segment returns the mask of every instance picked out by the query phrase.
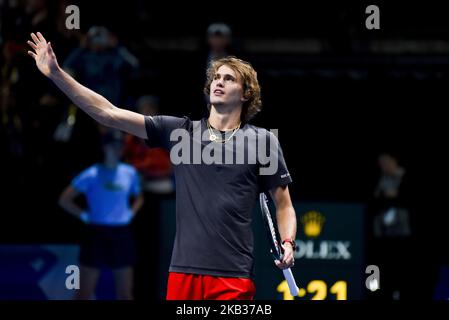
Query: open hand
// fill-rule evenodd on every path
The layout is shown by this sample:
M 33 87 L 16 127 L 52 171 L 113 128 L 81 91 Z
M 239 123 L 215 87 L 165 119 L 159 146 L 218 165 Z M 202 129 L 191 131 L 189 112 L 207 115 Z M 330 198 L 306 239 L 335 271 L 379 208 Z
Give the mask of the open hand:
M 40 32 L 37 32 L 37 34 L 31 33 L 31 37 L 33 41 L 26 41 L 31 47 L 34 51 L 28 51 L 28 54 L 35 59 L 36 65 L 43 74 L 48 77 L 54 72 L 58 70 L 59 66 L 56 57 L 54 53 L 50 42 L 47 42 Z

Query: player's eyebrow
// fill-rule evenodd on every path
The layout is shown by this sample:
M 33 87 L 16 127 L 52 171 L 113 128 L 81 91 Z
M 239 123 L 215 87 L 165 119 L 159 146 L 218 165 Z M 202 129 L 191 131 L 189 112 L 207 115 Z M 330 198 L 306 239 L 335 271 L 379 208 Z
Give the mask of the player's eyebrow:
M 236 80 L 236 77 L 228 73 L 224 73 L 224 74 L 217 72 L 214 74 L 214 78 L 218 77 L 216 76 L 223 77 L 227 77 L 233 79 L 231 80 Z

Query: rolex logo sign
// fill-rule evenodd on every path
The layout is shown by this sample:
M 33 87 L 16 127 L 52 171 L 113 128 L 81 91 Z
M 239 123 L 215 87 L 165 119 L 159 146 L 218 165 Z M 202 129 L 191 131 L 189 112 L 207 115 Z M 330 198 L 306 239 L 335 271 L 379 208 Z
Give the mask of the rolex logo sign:
M 295 208 L 300 214 L 298 218 L 298 227 L 299 231 L 296 243 L 295 258 L 299 260 L 315 262 L 319 260 L 334 261 L 340 260 L 350 262 L 361 261 L 361 255 L 363 235 L 363 207 L 355 204 L 311 203 L 305 203 L 303 204 L 298 204 Z
M 319 236 L 323 227 L 325 221 L 325 217 L 320 213 L 316 211 L 309 211 L 301 217 L 301 224 L 302 222 L 304 228 L 304 232 L 307 237 L 314 238 Z

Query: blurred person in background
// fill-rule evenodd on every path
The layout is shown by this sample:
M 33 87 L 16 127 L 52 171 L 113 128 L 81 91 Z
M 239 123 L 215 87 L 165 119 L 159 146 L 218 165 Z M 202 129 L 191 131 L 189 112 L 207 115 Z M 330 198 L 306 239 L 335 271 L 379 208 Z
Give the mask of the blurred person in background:
M 123 146 L 123 141 L 121 133 L 117 131 L 108 131 L 103 137 L 103 145 L 104 159 L 103 163 L 94 165 L 81 172 L 61 194 L 59 204 L 69 213 L 82 220 L 87 226 L 86 233 L 82 240 L 80 250 L 80 289 L 76 291 L 75 299 L 92 299 L 101 271 L 105 267 L 112 269 L 114 276 L 116 288 L 116 298 L 120 300 L 128 300 L 133 299 L 133 267 L 135 263 L 135 244 L 132 231 L 129 227 L 130 223 L 143 204 L 143 198 L 141 194 L 139 176 L 137 171 L 134 167 L 120 162 Z M 88 209 L 83 209 L 74 201 L 79 194 L 85 194 Z M 130 205 L 130 198 L 134 199 Z
M 231 54 L 232 48 L 232 30 L 227 24 L 223 23 L 213 23 L 208 26 L 207 31 L 207 36 L 208 54 L 206 64 L 207 66 L 212 61 L 218 59 L 223 58 Z
M 142 186 L 144 191 L 155 194 L 171 194 L 174 190 L 174 185 L 172 179 L 172 168 L 168 151 L 161 148 L 151 148 L 141 139 L 133 135 L 127 134 L 125 138 L 124 155 L 124 160 L 132 165 L 138 170 L 142 177 Z M 136 105 L 137 112 L 146 116 L 155 116 L 159 114 L 159 100 L 156 96 L 146 95 L 139 98 Z
M 378 163 L 380 170 L 380 174 L 377 186 L 374 192 L 374 197 L 376 205 L 377 213 L 374 226 L 374 233 L 376 237 L 387 236 L 409 236 L 411 232 L 410 229 L 410 220 L 408 208 L 408 203 L 406 171 L 404 167 L 400 166 L 396 157 L 388 153 L 381 153 L 378 158 Z
M 412 297 L 413 291 L 412 258 L 413 250 L 411 241 L 412 231 L 411 225 L 410 184 L 407 171 L 399 162 L 398 158 L 393 152 L 384 152 L 378 155 L 377 163 L 380 170 L 377 184 L 374 191 L 371 209 L 373 214 L 372 225 L 372 251 L 373 263 L 378 265 L 382 276 L 379 295 L 383 298 L 389 300 L 406 299 Z
M 240 55 L 240 52 L 236 52 L 236 47 L 233 40 L 232 34 L 232 30 L 228 24 L 220 22 L 216 22 L 211 24 L 207 27 L 206 34 L 206 41 L 204 50 L 205 60 L 205 70 L 209 66 L 212 61 L 232 55 Z M 209 98 L 206 94 L 204 97 L 206 103 L 209 104 Z M 204 76 L 204 74 L 201 74 L 203 84 L 207 80 Z
M 93 90 L 99 93 L 115 104 L 121 104 L 123 90 L 124 76 L 139 66 L 139 62 L 137 58 L 128 51 L 124 46 L 120 45 L 117 37 L 105 27 L 101 26 L 94 26 L 89 29 L 81 46 L 73 51 L 64 62 L 63 68 L 76 79 L 84 83 Z
M 64 70 L 81 82 L 86 84 L 95 91 L 99 92 L 109 100 L 119 105 L 123 103 L 124 90 L 124 84 L 127 78 L 139 65 L 138 59 L 127 50 L 119 41 L 115 34 L 103 26 L 91 26 L 83 37 L 78 47 L 69 53 L 63 64 Z M 75 154 L 69 159 L 78 159 L 77 155 L 82 151 L 86 156 L 73 163 L 69 162 L 69 167 L 77 169 L 80 162 L 84 167 L 97 160 L 102 156 L 98 153 L 101 137 L 101 128 L 89 117 L 83 113 L 79 113 L 74 105 L 70 104 L 65 110 L 63 117 L 59 119 L 60 123 L 54 131 L 55 140 L 65 143 L 70 142 L 70 153 Z M 54 41 L 62 41 L 60 37 Z
M 128 133 L 125 138 L 124 151 L 124 160 L 132 165 L 139 171 L 142 181 L 142 187 L 144 202 L 141 212 L 145 213 L 137 215 L 133 228 L 136 236 L 137 252 L 138 261 L 136 270 L 136 285 L 138 292 L 147 292 L 149 298 L 158 297 L 157 287 L 157 283 L 152 283 L 155 279 L 149 275 L 148 270 L 154 267 L 154 259 L 147 254 L 153 249 L 153 244 L 158 242 L 158 234 L 160 223 L 160 210 L 161 202 L 173 196 L 174 188 L 173 170 L 170 160 L 169 152 L 162 148 L 151 148 L 146 144 L 144 140 Z M 159 112 L 159 98 L 152 95 L 144 95 L 139 98 L 136 103 L 136 111 L 146 116 L 156 116 Z

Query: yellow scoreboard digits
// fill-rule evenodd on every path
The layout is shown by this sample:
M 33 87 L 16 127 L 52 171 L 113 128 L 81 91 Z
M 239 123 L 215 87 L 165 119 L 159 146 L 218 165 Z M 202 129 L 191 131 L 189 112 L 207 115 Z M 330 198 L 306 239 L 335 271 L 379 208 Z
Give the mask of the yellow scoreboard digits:
M 298 298 L 305 297 L 306 293 L 312 294 L 310 300 L 325 300 L 328 296 L 328 285 L 325 281 L 321 280 L 312 280 L 307 284 L 306 289 L 302 288 L 299 288 Z M 329 293 L 335 295 L 335 300 L 347 300 L 347 281 L 339 280 L 333 284 L 330 288 Z M 283 295 L 283 300 L 293 300 L 296 298 L 291 295 L 287 283 L 284 279 L 277 287 L 277 292 L 282 293 Z
M 291 294 L 286 280 L 283 280 L 277 287 L 277 291 L 283 294 L 283 300 L 294 300 L 294 298 Z
M 327 296 L 327 286 L 325 282 L 321 280 L 312 280 L 307 286 L 307 292 L 311 293 L 315 293 L 315 295 L 310 299 L 313 300 L 325 300 Z
M 337 281 L 330 289 L 330 293 L 335 294 L 336 296 L 336 300 L 347 300 L 347 282 L 345 281 Z

